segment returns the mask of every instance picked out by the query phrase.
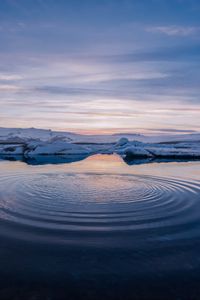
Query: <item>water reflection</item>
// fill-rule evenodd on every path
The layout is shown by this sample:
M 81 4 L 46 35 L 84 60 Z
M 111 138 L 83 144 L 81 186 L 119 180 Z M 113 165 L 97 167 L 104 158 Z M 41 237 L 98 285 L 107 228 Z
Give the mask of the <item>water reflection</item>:
M 200 161 L 199 159 L 192 158 L 188 159 L 184 158 L 179 159 L 177 158 L 153 158 L 135 159 L 131 159 L 127 157 L 123 157 L 124 162 L 129 165 L 137 165 L 153 163 L 170 163 L 175 162 L 175 163 L 192 162 L 196 162 Z
M 72 163 L 84 160 L 89 157 L 101 157 L 101 166 L 105 160 L 109 161 L 113 161 L 113 157 L 116 157 L 116 155 L 103 155 L 99 154 L 99 155 L 92 156 L 86 155 L 39 155 L 32 157 L 25 157 L 22 155 L 0 155 L 0 161 L 2 160 L 13 161 L 20 161 L 25 163 L 29 165 L 38 165 L 59 164 L 65 164 Z M 128 165 L 140 165 L 145 164 L 158 163 L 185 162 L 192 162 L 199 161 L 199 159 L 184 159 L 154 158 L 138 158 L 131 159 L 130 157 L 126 157 L 122 156 L 122 160 Z
M 85 155 L 39 155 L 32 157 L 25 157 L 21 155 L 17 155 L 13 156 L 9 155 L 10 156 L 2 155 L 0 156 L 0 160 L 17 161 L 19 161 L 27 163 L 29 165 L 38 165 L 53 164 L 57 164 L 72 163 L 74 162 L 83 160 L 87 158 L 89 156 Z

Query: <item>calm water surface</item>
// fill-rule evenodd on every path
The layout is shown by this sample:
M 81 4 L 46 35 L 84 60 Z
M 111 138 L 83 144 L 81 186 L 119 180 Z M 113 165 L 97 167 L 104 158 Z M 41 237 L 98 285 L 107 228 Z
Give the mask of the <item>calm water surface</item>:
M 200 299 L 200 162 L 184 162 L 152 163 L 136 165 L 128 165 L 118 156 L 97 155 L 78 162 L 60 164 L 30 165 L 23 162 L 0 160 L 0 299 Z

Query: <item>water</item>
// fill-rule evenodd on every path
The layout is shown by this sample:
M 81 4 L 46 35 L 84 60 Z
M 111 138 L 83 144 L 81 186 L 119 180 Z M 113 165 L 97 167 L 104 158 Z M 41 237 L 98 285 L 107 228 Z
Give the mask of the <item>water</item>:
M 0 238 L 1 242 L 0 253 L 0 299 L 200 299 L 200 293 L 200 179 L 200 162 L 185 162 L 145 163 L 140 161 L 127 164 L 118 156 L 96 155 L 82 161 L 83 157 L 61 161 L 54 158 L 51 165 L 47 158 L 26 162 L 0 160 Z

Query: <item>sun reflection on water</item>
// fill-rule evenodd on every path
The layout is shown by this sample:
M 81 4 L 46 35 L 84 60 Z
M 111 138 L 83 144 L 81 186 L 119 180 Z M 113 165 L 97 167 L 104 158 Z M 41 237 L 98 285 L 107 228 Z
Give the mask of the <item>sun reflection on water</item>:
M 200 162 L 195 161 L 191 162 L 176 162 L 160 163 L 156 162 L 140 164 L 127 165 L 120 156 L 116 155 L 105 155 L 99 154 L 97 155 L 93 155 L 88 157 L 83 160 L 67 163 L 38 165 L 29 165 L 24 162 L 20 161 L 9 161 L 1 160 L 0 162 L 1 172 L 7 173 L 11 172 L 28 173 L 39 173 L 44 172 L 61 173 L 59 172 L 78 174 L 90 173 L 95 174 L 122 174 L 145 175 L 166 176 L 170 176 L 195 179 L 199 180 L 200 176 Z

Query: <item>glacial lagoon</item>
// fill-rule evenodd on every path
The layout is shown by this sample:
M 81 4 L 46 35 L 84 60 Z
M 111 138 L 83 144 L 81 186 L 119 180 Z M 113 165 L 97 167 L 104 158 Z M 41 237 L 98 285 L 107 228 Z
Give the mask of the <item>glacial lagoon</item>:
M 33 161 L 24 161 L 19 157 L 8 158 L 2 157 L 0 162 L 0 299 L 157 299 L 199 299 L 200 287 L 200 161 L 126 161 L 116 155 L 95 155 L 88 157 L 39 157 Z

